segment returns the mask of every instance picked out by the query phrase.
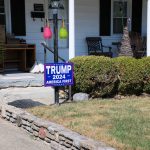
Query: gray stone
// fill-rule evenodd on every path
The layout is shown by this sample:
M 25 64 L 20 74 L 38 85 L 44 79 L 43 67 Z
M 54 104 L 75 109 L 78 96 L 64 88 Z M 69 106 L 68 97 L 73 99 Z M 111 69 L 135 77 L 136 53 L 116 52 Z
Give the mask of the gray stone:
M 46 137 L 50 139 L 51 140 L 55 140 L 55 135 L 51 134 L 48 132 L 46 132 Z
M 32 131 L 31 127 L 26 126 L 26 130 L 31 133 L 33 133 L 33 129 Z
M 51 140 L 49 138 L 45 138 L 45 140 L 47 143 L 51 143 Z
M 10 113 L 6 111 L 6 116 L 9 116 L 10 118 L 11 114 Z
M 33 124 L 31 125 L 33 126 L 31 126 L 33 130 L 38 132 L 40 128 Z
M 85 93 L 77 93 L 73 95 L 73 101 L 84 101 L 89 100 L 89 95 Z
M 53 141 L 52 140 L 50 145 L 52 149 L 59 150 L 59 144 L 57 142 Z
M 26 130 L 26 126 L 24 125 L 21 126 L 21 127 Z
M 13 123 L 17 122 L 16 121 L 16 119 L 12 118 L 10 118 L 10 121 Z
M 38 137 L 38 132 L 34 131 L 33 130 L 33 135 L 36 137 Z
M 14 119 L 17 119 L 17 114 L 13 113 L 12 116 Z
M 9 115 L 8 117 L 7 115 L 6 118 L 9 122 L 10 118 Z
M 23 118 L 22 120 L 22 124 L 27 126 L 30 127 L 31 125 L 27 120 L 26 122 Z

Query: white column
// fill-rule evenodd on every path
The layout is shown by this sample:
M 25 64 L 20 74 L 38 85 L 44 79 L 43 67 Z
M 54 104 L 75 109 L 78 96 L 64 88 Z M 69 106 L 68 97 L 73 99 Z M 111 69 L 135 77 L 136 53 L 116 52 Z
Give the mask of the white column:
M 150 0 L 147 0 L 147 56 L 150 56 Z
M 44 5 L 45 15 L 45 19 L 48 19 L 48 0 L 44 0 Z
M 69 0 L 69 59 L 71 59 L 75 57 L 75 0 Z

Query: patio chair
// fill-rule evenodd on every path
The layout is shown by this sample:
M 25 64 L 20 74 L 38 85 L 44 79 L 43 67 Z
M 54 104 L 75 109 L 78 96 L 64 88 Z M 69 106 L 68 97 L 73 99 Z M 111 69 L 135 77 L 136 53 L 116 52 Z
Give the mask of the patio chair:
M 92 55 L 103 56 L 112 57 L 113 54 L 111 50 L 112 48 L 108 46 L 104 46 L 102 43 L 102 41 L 101 37 L 86 37 L 86 40 L 88 48 L 88 55 Z M 104 49 L 108 49 L 108 51 L 104 51 Z
M 145 56 L 146 54 L 146 37 L 141 37 L 141 35 L 139 33 L 135 32 L 131 32 L 130 35 L 130 39 L 131 45 L 133 52 L 133 56 L 136 58 L 141 58 Z

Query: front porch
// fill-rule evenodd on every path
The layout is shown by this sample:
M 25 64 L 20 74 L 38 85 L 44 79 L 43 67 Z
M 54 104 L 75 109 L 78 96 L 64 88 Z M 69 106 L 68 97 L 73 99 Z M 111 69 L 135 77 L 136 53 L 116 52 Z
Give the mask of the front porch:
M 140 33 L 142 37 L 147 37 L 147 50 L 150 49 L 150 28 L 148 28 L 150 23 L 150 2 L 146 0 L 89 0 L 63 0 L 65 10 L 59 12 L 59 19 L 65 18 L 65 24 L 69 31 L 69 39 L 65 40 L 59 40 L 59 55 L 66 60 L 70 59 L 77 56 L 88 55 L 88 50 L 86 41 L 86 37 L 101 37 L 104 45 L 112 47 L 113 57 L 116 57 L 118 54 L 117 46 L 112 43 L 120 42 L 122 35 L 123 24 L 126 24 L 127 18 L 131 20 L 128 24 L 129 31 L 132 31 Z M 21 6 L 17 7 L 18 1 L 16 0 L 0 0 L 0 24 L 4 25 L 6 29 L 6 38 L 8 35 L 12 35 L 16 38 L 23 39 L 27 44 L 36 44 L 35 60 L 40 62 L 44 62 L 44 51 L 41 42 L 44 41 L 43 36 L 44 18 L 52 19 L 52 12 L 49 8 L 49 0 L 30 0 L 32 1 L 23 0 L 19 1 Z M 36 12 L 35 5 L 43 6 L 39 12 L 44 13 L 44 16 L 32 18 L 31 12 Z M 47 62 L 53 62 L 53 54 L 47 52 Z M 47 42 L 52 49 L 53 47 L 53 38 Z M 53 24 L 50 20 L 50 27 L 53 28 Z M 150 56 L 150 51 L 147 51 L 147 56 Z M 61 26 L 61 22 L 59 22 L 59 27 Z M 20 15 L 16 15 L 19 11 Z M 20 11 L 20 7 L 22 8 Z

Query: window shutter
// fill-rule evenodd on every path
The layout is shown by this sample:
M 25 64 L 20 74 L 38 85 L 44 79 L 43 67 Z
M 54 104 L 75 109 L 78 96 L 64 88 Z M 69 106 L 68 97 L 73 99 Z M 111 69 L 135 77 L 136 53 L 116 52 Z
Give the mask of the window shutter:
M 111 0 L 100 0 L 100 36 L 110 36 L 111 34 Z
M 0 25 L 5 25 L 5 11 L 4 0 L 0 0 Z
M 26 30 L 25 15 L 25 0 L 11 0 L 11 15 L 12 29 L 12 33 L 17 36 L 22 36 L 26 35 Z
M 141 33 L 142 23 L 142 0 L 132 0 L 132 31 L 136 32 Z

